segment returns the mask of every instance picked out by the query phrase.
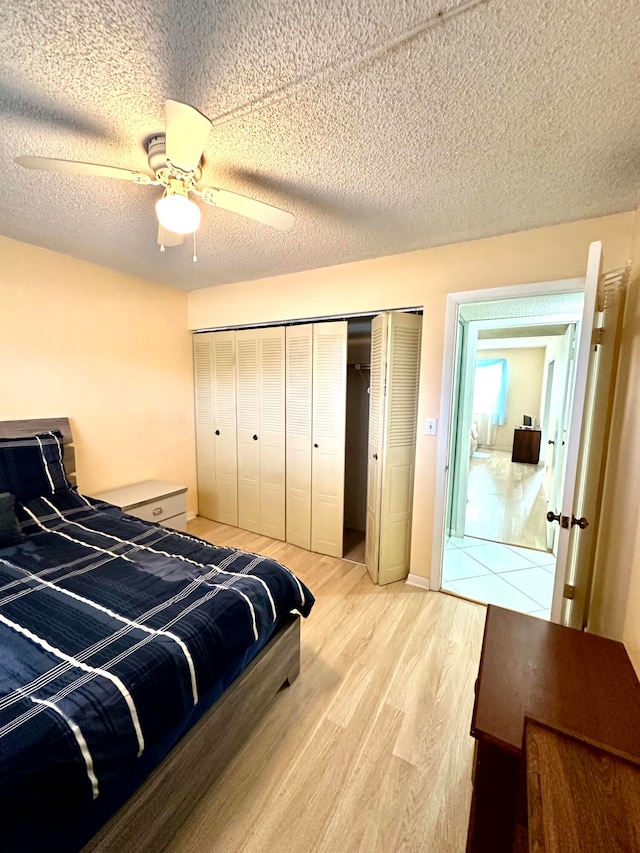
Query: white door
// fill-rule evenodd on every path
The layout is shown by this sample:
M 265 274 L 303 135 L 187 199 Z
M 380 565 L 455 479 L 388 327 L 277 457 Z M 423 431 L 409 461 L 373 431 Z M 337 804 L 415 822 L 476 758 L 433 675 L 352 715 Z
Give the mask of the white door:
M 556 578 L 552 616 L 558 621 L 575 628 L 581 629 L 587 626 L 590 595 L 605 466 L 605 456 L 613 401 L 614 379 L 617 362 L 617 338 L 619 333 L 624 299 L 624 273 L 619 273 L 601 278 L 598 295 L 599 309 L 595 313 L 592 333 L 589 338 L 589 359 L 582 417 L 574 419 L 581 428 L 578 445 L 575 485 L 572 496 L 565 493 L 561 515 L 559 556 L 564 556 L 563 545 L 566 550 L 563 575 Z M 569 453 L 574 448 L 569 440 Z
M 193 335 L 194 363 L 195 406 L 198 508 L 200 516 L 213 519 L 215 515 L 216 498 L 215 481 L 216 476 L 215 463 L 213 382 L 212 332 Z
M 569 432 L 571 408 L 575 378 L 575 365 L 577 342 L 577 326 L 574 322 L 569 327 L 560 342 L 553 344 L 555 353 L 551 407 L 547 432 L 545 452 L 545 468 L 543 486 L 549 509 L 560 506 L 564 484 L 566 441 Z M 558 540 L 558 524 L 546 522 L 546 544 L 549 551 L 556 555 Z
M 259 430 L 258 436 L 259 462 L 260 533 L 272 538 L 284 540 L 285 535 L 285 327 L 258 329 L 259 349 Z
M 286 328 L 286 541 L 308 550 L 311 546 L 311 484 L 312 462 L 312 388 L 313 327 L 310 323 Z
M 379 535 L 380 535 L 378 576 L 378 583 L 383 584 L 394 582 L 407 576 L 409 572 L 412 510 L 415 463 L 416 429 L 422 316 L 393 312 L 387 315 L 388 326 L 386 356 L 386 390 L 384 412 L 384 427 L 382 431 L 382 466 Z
M 312 387 L 313 407 L 312 432 L 311 525 L 311 551 L 342 558 L 344 514 L 344 475 L 345 453 L 347 325 L 346 321 L 313 324 L 313 378 Z
M 366 525 L 365 540 L 365 564 L 374 583 L 378 583 L 379 568 L 380 520 L 381 496 L 381 483 L 386 371 L 386 343 L 388 327 L 385 313 L 375 317 L 372 322 L 370 367 L 368 460 Z
M 237 485 L 236 377 L 235 372 L 235 334 L 232 330 L 212 333 L 213 393 L 213 438 L 215 449 L 215 498 L 212 518 L 219 522 L 235 526 L 238 524 Z
M 242 528 L 260 534 L 260 461 L 259 438 L 260 420 L 259 343 L 258 330 L 247 329 L 236 331 L 237 442 L 238 474 L 238 525 Z
M 575 361 L 575 378 L 568 438 L 566 445 L 566 461 L 562 502 L 554 512 L 560 525 L 558 542 L 556 575 L 554 586 L 551 619 L 557 623 L 563 620 L 565 584 L 571 585 L 577 563 L 580 538 L 586 531 L 580 529 L 576 522 L 581 518 L 579 502 L 581 484 L 578 475 L 579 466 L 584 471 L 587 466 L 591 433 L 588 420 L 593 416 L 593 405 L 588 398 L 589 385 L 593 387 L 597 358 L 593 342 L 594 332 L 601 320 L 597 311 L 597 300 L 602 251 L 601 241 L 590 245 L 585 284 L 584 309 Z
M 459 339 L 459 368 L 456 364 L 457 378 L 454 387 L 456 403 L 453 410 L 456 420 L 452 427 L 453 442 L 450 457 L 449 475 L 451 484 L 451 499 L 447 529 L 448 536 L 463 537 L 465 533 L 468 487 L 470 464 L 470 445 L 472 424 L 475 375 L 477 359 L 478 327 L 476 323 L 464 321 L 460 317 L 458 321 Z
M 278 539 L 284 539 L 285 531 L 285 336 L 284 327 L 245 329 L 236 331 L 237 439 L 238 445 L 238 524 L 242 528 Z

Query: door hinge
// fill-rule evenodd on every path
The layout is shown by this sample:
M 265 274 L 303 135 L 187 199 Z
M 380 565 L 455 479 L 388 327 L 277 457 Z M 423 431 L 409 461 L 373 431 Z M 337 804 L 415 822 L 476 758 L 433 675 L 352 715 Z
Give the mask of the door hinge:
M 604 330 L 602 327 L 592 328 L 592 332 L 591 341 L 592 345 L 602 345 L 604 337 Z
M 575 593 L 575 586 L 570 584 L 565 584 L 563 590 L 563 599 L 573 600 Z

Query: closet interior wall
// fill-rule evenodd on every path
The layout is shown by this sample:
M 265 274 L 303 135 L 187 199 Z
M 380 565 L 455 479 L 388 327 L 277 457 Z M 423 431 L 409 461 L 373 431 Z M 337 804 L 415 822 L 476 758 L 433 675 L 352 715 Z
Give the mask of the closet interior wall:
M 359 562 L 364 562 L 364 537 L 366 526 L 367 477 L 367 449 L 369 426 L 369 399 L 371 344 L 371 318 L 356 318 L 348 321 L 347 356 L 346 429 L 344 524 L 344 556 Z

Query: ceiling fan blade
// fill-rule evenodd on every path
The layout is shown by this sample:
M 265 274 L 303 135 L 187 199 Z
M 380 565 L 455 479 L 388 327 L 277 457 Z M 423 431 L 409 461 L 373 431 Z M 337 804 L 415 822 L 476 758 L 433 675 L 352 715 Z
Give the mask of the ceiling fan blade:
M 26 168 L 33 169 L 83 175 L 115 178 L 134 182 L 140 184 L 153 184 L 157 182 L 147 174 L 126 169 L 97 164 L 86 163 L 77 161 L 71 161 L 25 155 L 15 157 L 14 162 Z
M 163 245 L 166 247 L 174 247 L 182 244 L 183 242 L 184 235 L 178 234 L 165 229 L 160 223 L 158 229 L 158 234 L 157 239 L 158 245 Z
M 206 117 L 193 107 L 173 100 L 167 100 L 165 104 L 165 115 L 166 155 L 171 164 L 185 171 L 195 171 L 199 163 L 208 137 L 212 127 L 211 122 Z
M 295 220 L 293 214 L 262 202 L 228 191 L 212 187 L 208 187 L 199 191 L 202 198 L 205 203 L 223 208 L 263 223 L 280 230 L 288 230 L 293 227 Z

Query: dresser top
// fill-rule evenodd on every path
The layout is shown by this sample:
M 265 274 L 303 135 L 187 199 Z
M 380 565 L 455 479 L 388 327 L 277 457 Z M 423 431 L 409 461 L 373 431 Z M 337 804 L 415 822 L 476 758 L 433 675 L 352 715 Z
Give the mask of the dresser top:
M 488 607 L 472 725 L 472 736 L 490 741 L 515 754 L 521 754 L 525 715 L 533 716 L 549 724 L 565 729 L 631 755 L 640 756 L 640 684 L 623 645 L 618 642 L 490 605 Z
M 123 509 L 130 509 L 148 502 L 175 495 L 186 493 L 188 487 L 165 481 L 150 480 L 121 487 L 92 495 L 96 499 L 110 503 Z

